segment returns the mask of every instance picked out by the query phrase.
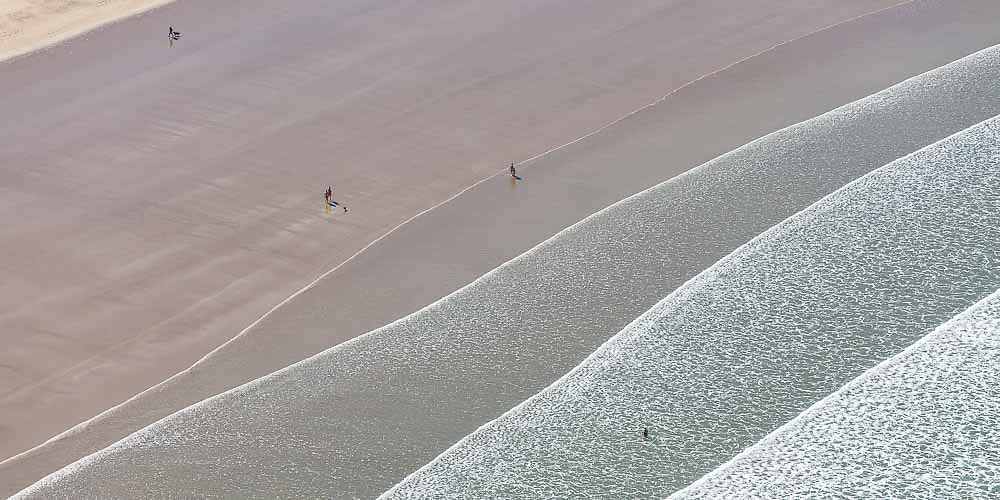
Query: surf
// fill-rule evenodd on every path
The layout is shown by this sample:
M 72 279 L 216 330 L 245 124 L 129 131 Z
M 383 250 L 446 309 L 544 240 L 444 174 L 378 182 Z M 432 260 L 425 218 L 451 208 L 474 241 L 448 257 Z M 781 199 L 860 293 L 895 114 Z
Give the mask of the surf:
M 260 495 L 320 496 L 329 491 L 365 496 L 378 494 L 463 437 L 565 374 L 627 323 L 689 279 L 757 234 L 853 179 L 902 155 L 969 125 L 970 108 L 980 113 L 997 102 L 991 73 L 996 71 L 997 51 L 983 52 L 832 112 L 762 138 L 665 183 L 600 211 L 456 292 L 410 316 L 268 376 L 180 411 L 44 479 L 30 493 L 44 496 L 58 491 L 97 492 L 108 477 L 123 496 L 178 495 L 180 484 L 150 479 L 196 471 L 203 481 L 186 485 L 195 492 L 251 490 Z M 243 458 L 265 444 L 274 452 L 255 458 L 257 474 L 245 475 Z M 881 135 L 887 124 L 902 123 L 910 130 L 902 137 Z M 918 113 L 928 98 L 952 104 L 931 113 Z M 368 465 L 376 461 L 385 474 L 372 478 Z M 725 226 L 714 234 L 704 229 Z M 258 444 L 247 446 L 248 435 Z
M 716 467 L 874 365 L 912 344 L 926 333 L 1000 287 L 1000 231 L 995 218 L 1000 197 L 1000 118 L 992 118 L 863 176 L 764 233 L 678 289 L 607 342 L 579 366 L 550 387 L 469 436 L 389 492 L 384 498 L 420 496 L 433 491 L 459 497 L 597 496 L 648 497 L 668 495 Z M 643 428 L 650 428 L 650 439 L 641 438 Z
M 947 322 L 900 353 L 869 370 L 693 484 L 678 492 L 675 498 L 790 497 L 813 497 L 833 492 L 843 496 L 876 498 L 902 495 L 917 497 L 983 497 L 997 494 L 996 478 L 1000 465 L 985 458 L 1000 446 L 995 430 L 1000 423 L 1000 401 L 996 389 L 1000 380 L 1000 289 Z

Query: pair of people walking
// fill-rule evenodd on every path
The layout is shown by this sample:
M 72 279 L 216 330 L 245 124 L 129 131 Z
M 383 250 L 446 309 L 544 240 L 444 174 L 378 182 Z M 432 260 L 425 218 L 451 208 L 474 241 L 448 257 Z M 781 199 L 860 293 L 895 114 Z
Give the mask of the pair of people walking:
M 338 206 L 339 204 L 332 199 L 332 186 L 329 186 L 324 194 L 325 199 L 328 205 L 333 206 Z M 509 168 L 509 172 L 512 179 L 516 180 L 520 180 L 520 177 L 517 176 L 515 163 L 512 162 Z M 346 206 L 344 206 L 344 212 L 347 212 L 348 210 Z M 170 29 L 171 33 L 174 33 L 172 27 Z

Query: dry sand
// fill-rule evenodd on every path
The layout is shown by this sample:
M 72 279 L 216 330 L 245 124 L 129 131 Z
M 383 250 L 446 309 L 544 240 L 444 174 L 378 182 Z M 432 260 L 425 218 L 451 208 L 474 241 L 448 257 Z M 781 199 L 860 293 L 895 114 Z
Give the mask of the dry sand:
M 734 9 L 729 1 L 632 2 L 627 9 L 597 1 L 418 3 L 313 0 L 287 4 L 262 0 L 180 1 L 58 46 L 2 64 L 0 142 L 0 242 L 4 279 L 0 286 L 0 338 L 5 346 L 0 363 L 0 457 L 18 453 L 183 369 L 296 290 L 406 218 L 442 200 L 513 159 L 524 158 L 584 134 L 682 84 L 770 46 L 892 2 L 872 0 L 744 3 Z M 326 212 L 319 194 L 329 183 L 352 213 Z M 162 35 L 168 24 L 186 33 L 172 49 Z M 381 291 L 347 286 L 366 301 Z M 324 337 L 325 347 L 348 335 Z
M 385 323 L 447 293 L 568 224 L 632 192 L 669 177 L 704 160 L 776 128 L 798 121 L 993 43 L 989 17 L 973 9 L 954 12 L 939 3 L 910 8 L 893 16 L 880 16 L 878 24 L 854 23 L 836 30 L 834 38 L 810 37 L 811 43 L 797 42 L 694 86 L 668 107 L 641 114 L 615 128 L 613 134 L 603 134 L 601 140 L 617 143 L 631 136 L 631 143 L 604 151 L 590 143 L 580 145 L 584 154 L 571 160 L 553 157 L 545 163 L 522 169 L 534 189 L 511 190 L 505 179 L 483 185 L 460 199 L 480 199 L 478 211 L 466 207 L 450 216 L 433 213 L 387 238 L 284 308 L 202 366 L 84 430 L 16 460 L 4 464 L 0 484 L 21 486 L 178 408 Z M 121 386 L 120 395 L 129 388 L 142 387 L 139 366 L 157 369 L 144 382 L 146 386 L 172 373 L 170 368 L 159 369 L 160 365 L 188 363 L 226 337 L 223 332 L 198 331 L 194 328 L 174 330 L 135 344 L 131 350 L 116 352 L 104 378 L 89 379 L 107 387 L 112 381 Z M 314 211 L 316 193 L 309 192 L 289 207 L 274 207 L 274 219 L 268 225 L 239 221 L 240 234 L 216 239 L 207 256 L 273 235 L 302 215 L 292 213 Z M 432 181 L 456 188 L 460 183 L 447 184 L 454 176 L 468 182 L 497 166 L 464 169 L 450 161 L 444 171 L 429 167 L 433 174 L 429 179 L 414 178 L 375 161 L 345 178 L 359 182 L 390 183 L 409 178 L 412 189 Z M 338 235 L 361 235 L 353 247 L 312 229 L 307 237 L 288 237 L 279 250 L 302 250 L 304 255 L 284 259 L 298 265 L 319 258 L 302 245 L 317 241 L 340 259 L 378 233 L 357 225 Z M 392 200 L 397 218 L 448 194 L 447 188 L 423 193 L 424 205 L 400 203 L 398 190 L 391 197 L 381 191 L 357 202 L 369 204 L 362 217 L 336 220 L 342 222 L 366 218 L 364 224 L 377 220 L 369 213 Z M 207 213 L 224 220 L 218 213 L 231 209 L 233 218 L 255 208 L 221 203 L 214 207 L 203 206 L 211 196 L 224 197 L 240 183 L 223 183 L 224 189 L 187 180 L 202 188 L 199 210 L 188 214 L 195 225 Z M 232 306 L 229 334 L 252 319 L 243 317 L 252 306 L 213 299 L 208 304 Z M 284 280 L 295 281 L 293 276 L 273 277 L 269 281 L 258 275 L 246 281 L 245 297 Z M 616 102 L 608 102 L 591 111 L 587 103 L 587 127 L 593 128 Z M 443 97 L 422 113 L 445 113 L 451 102 L 465 93 Z M 285 193 L 309 184 L 310 166 L 301 166 L 307 172 L 283 171 L 284 176 L 302 178 L 301 184 L 284 188 Z M 505 84 L 475 90 L 484 104 L 492 103 Z M 258 314 L 296 288 L 286 285 L 280 293 L 272 293 L 269 302 L 256 303 Z M 268 187 L 260 178 L 243 180 L 256 196 L 264 196 Z M 504 130 L 522 142 L 558 144 L 558 140 L 539 141 L 531 134 L 516 135 L 520 130 Z M 313 155 L 328 150 L 327 145 L 299 140 L 295 142 Z M 586 129 L 577 122 L 563 123 L 572 110 L 561 110 L 554 122 L 546 124 Z M 637 63 L 634 72 L 652 79 L 657 68 Z M 477 144 L 458 149 L 477 150 L 499 137 L 479 136 Z M 279 265 L 264 256 L 243 265 L 263 267 Z M 152 283 L 161 284 L 166 270 L 146 270 Z M 656 134 L 636 135 L 636 131 L 662 120 Z M 369 129 L 355 137 L 384 134 L 394 121 L 379 129 Z M 828 20 L 843 15 L 846 4 L 827 11 Z M 316 133 L 317 123 L 298 124 L 302 133 Z M 452 123 L 461 118 L 447 115 L 425 123 Z M 338 109 L 313 112 L 312 116 L 322 123 L 334 122 L 321 117 Z M 301 284 L 322 265 L 299 272 Z M 175 335 L 205 336 L 186 345 Z M 74 396 L 85 402 L 97 398 L 93 391 Z M 440 144 L 440 136 L 424 132 L 421 138 Z M 399 129 L 396 134 L 408 137 L 412 149 L 420 142 Z M 210 125 L 198 134 L 222 135 Z M 86 378 L 77 382 L 76 391 L 84 391 L 88 386 Z M 671 158 L 669 169 L 654 159 Z M 180 146 L 167 144 L 177 155 L 183 155 Z M 476 119 L 488 119 L 500 110 L 485 115 L 475 114 Z M 171 204 L 167 213 L 177 216 L 178 207 Z M 640 153 L 635 147 L 659 145 Z M 145 355 L 156 357 L 156 363 L 143 361 Z M 735 58 L 733 46 L 722 52 Z M 590 154 L 601 161 L 583 162 Z M 276 146 L 256 149 L 261 155 Z M 421 157 L 436 157 L 426 152 L 413 153 Z M 155 13 L 185 6 L 183 2 Z M 679 61 L 671 69 L 689 67 Z M 120 24 L 122 30 L 133 26 L 133 22 Z M 53 396 L 35 393 L 35 400 Z M 278 151 L 303 156 L 293 149 Z M 521 101 L 510 100 L 504 110 Z M 538 122 L 533 131 L 547 128 Z M 488 86 L 489 79 L 473 87 Z M 349 199 L 356 212 L 360 205 Z M 422 131 L 412 124 L 412 134 Z M 535 106 L 548 101 L 534 99 Z M 565 74 L 562 67 L 553 77 Z M 547 89 L 544 79 L 536 83 Z M 127 385 L 120 378 L 130 376 Z M 620 81 L 627 87 L 635 82 Z
M 164 5 L 174 0 L 4 0 L 0 5 L 0 61 L 26 53 L 67 39 L 85 32 L 107 23 L 146 11 L 161 5 Z

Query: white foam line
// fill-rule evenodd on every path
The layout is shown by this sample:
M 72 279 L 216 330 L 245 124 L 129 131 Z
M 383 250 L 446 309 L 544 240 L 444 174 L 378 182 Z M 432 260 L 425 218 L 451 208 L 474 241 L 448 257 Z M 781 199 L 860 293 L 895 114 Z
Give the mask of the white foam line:
M 148 425 L 136 431 L 122 439 L 100 450 L 85 456 L 61 469 L 53 472 L 23 490 L 14 496 L 25 494 L 45 483 L 51 482 L 71 473 L 75 470 L 83 467 L 90 462 L 97 460 L 102 455 L 110 452 L 111 448 L 124 441 L 130 437 L 139 434 L 161 422 L 166 421 L 185 411 L 195 409 L 201 406 L 206 405 L 215 400 L 244 389 L 252 385 L 265 382 L 295 368 L 298 365 L 307 363 L 314 359 L 329 353 L 343 349 L 379 331 L 403 322 L 435 306 L 441 302 L 459 294 L 467 288 L 471 287 L 482 281 L 486 280 L 494 274 L 511 265 L 515 262 L 540 250 L 550 245 L 562 236 L 573 231 L 579 226 L 583 225 L 620 205 L 627 203 L 631 199 L 641 196 L 646 193 L 667 184 L 677 182 L 686 177 L 702 170 L 714 163 L 734 154 L 743 149 L 759 142 L 761 142 L 786 130 L 793 129 L 838 113 L 844 110 L 849 109 L 875 96 L 893 88 L 897 88 L 904 85 L 908 82 L 917 80 L 925 76 L 974 57 L 980 54 L 985 53 L 999 47 L 995 45 L 981 50 L 940 67 L 935 68 L 904 80 L 888 88 L 834 109 L 810 119 L 805 120 L 776 131 L 767 134 L 759 138 L 749 142 L 738 148 L 723 154 L 696 167 L 682 173 L 655 186 L 629 196 L 587 217 L 560 231 L 551 237 L 520 255 L 504 263 L 480 277 L 439 300 L 424 307 L 402 318 L 396 320 L 384 326 L 353 338 L 300 361 L 255 380 L 229 390 L 193 404 Z M 440 454 L 433 460 L 416 471 L 407 476 L 402 482 L 428 466 L 436 460 L 450 451 L 469 438 L 471 434 L 459 441 Z M 697 276 L 674 291 L 671 295 L 686 288 Z M 532 399 L 538 396 L 538 393 L 527 400 L 514 407 L 510 411 L 522 406 Z M 480 181 L 466 189 L 467 190 L 490 178 L 494 177 L 499 174 L 494 175 Z M 733 253 L 739 250 L 761 236 L 759 234 L 756 238 L 736 249 Z M 639 317 L 624 328 L 623 331 L 631 326 L 642 317 Z M 569 375 L 568 373 L 549 386 L 554 385 Z M 490 422 L 488 422 L 473 432 L 477 432 L 490 424 Z M 719 263 L 718 261 L 716 264 L 707 269 L 703 273 L 715 268 Z M 905 3 L 910 3 L 915 0 L 909 0 L 896 5 L 901 5 Z M 844 187 L 860 180 L 860 178 L 844 186 Z M 459 193 L 451 198 L 455 198 L 462 193 Z M 105 413 L 112 411 L 115 408 L 105 411 Z M 940 142 L 949 139 L 946 138 L 936 142 Z M 573 369 L 579 369 L 582 364 Z M 972 128 L 980 124 L 977 124 L 968 128 Z M 979 123 L 984 123 L 989 120 L 985 120 Z M 732 253 L 722 259 L 728 258 Z M 951 135 L 957 135 L 961 132 Z M 595 352 L 590 355 L 594 356 Z M 164 383 L 171 379 L 167 379 Z M 85 425 L 86 422 L 80 425 Z
M 314 280 L 273 307 L 234 336 L 205 355 L 189 367 L 142 391 L 122 402 L 50 438 L 42 443 L 22 452 L 0 461 L 0 467 L 79 430 L 154 390 L 189 372 L 210 357 L 241 337 L 277 310 L 296 297 L 307 291 L 320 281 L 351 261 L 369 248 L 405 225 L 431 211 L 452 201 L 473 188 L 506 172 L 505 168 L 470 185 L 446 199 L 407 219 L 372 241 L 332 269 L 325 272 Z M 772 51 L 782 46 L 856 20 L 915 2 L 917 0 L 904 0 L 895 4 L 828 25 L 812 32 L 778 43 L 714 71 L 701 76 L 678 87 L 650 103 L 638 108 L 607 124 L 583 136 L 516 163 L 516 165 L 526 164 L 592 137 L 625 120 L 643 111 L 661 103 L 674 94 L 704 79 L 714 76 L 739 64 Z M 354 338 L 367 335 L 384 327 L 380 328 Z M 194 405 L 178 410 L 183 411 Z M 575 227 L 578 223 L 563 231 Z M 418 314 L 422 309 L 411 314 Z M 464 287 L 452 293 L 461 291 Z M 344 345 L 351 340 L 338 345 Z
M 69 474 L 108 453 L 116 446 L 131 437 L 142 433 L 160 423 L 168 421 L 187 411 L 207 405 L 216 400 L 268 381 L 324 355 L 342 350 L 375 334 L 382 330 L 391 328 L 435 307 L 455 296 L 500 272 L 523 258 L 551 245 L 557 239 L 618 205 L 641 195 L 654 187 L 632 195 L 589 216 L 566 228 L 529 250 L 489 271 L 483 275 L 442 298 L 386 325 L 360 335 L 276 371 L 188 406 L 140 429 L 103 449 L 86 456 L 47 476 L 12 497 L 29 493 L 35 488 Z M 680 178 L 688 172 L 674 178 Z
M 740 246 L 691 279 L 687 281 L 645 312 L 637 317 L 593 352 L 578 365 L 545 388 L 507 411 L 500 416 L 484 424 L 448 448 L 432 460 L 409 475 L 378 498 L 384 498 L 399 486 L 415 475 L 428 468 L 444 456 L 462 446 L 476 434 L 508 415 L 512 415 L 564 382 L 586 367 L 589 363 L 605 352 L 618 338 L 641 322 L 670 300 L 687 293 L 689 289 L 710 278 L 717 269 L 726 264 L 751 245 L 770 236 L 779 229 L 789 224 L 795 219 L 813 210 L 819 205 L 888 167 L 997 118 L 993 117 L 966 128 L 890 162 L 859 177 L 823 197 L 804 209 L 788 217 Z M 744 148 L 788 129 L 795 128 L 822 118 L 863 101 L 879 92 L 808 120 L 790 126 L 762 137 L 663 183 L 646 190 L 651 191 L 662 185 L 670 183 L 719 160 L 740 151 Z M 647 192 L 643 191 L 612 205 L 594 215 L 599 214 L 631 198 Z M 974 53 L 966 57 L 974 57 Z
M 890 367 L 924 345 L 947 333 L 959 322 L 974 314 L 979 308 L 996 299 L 1000 299 L 999 289 L 943 323 L 934 330 L 921 338 L 895 355 L 884 360 L 848 382 L 838 390 L 819 400 L 805 410 L 736 455 L 718 466 L 687 486 L 671 494 L 668 498 L 675 498 L 684 492 L 701 486 L 715 474 L 720 473 L 731 464 L 753 453 L 757 445 L 777 440 L 779 436 L 812 412 L 820 410 L 826 403 L 839 397 L 851 389 L 855 388 L 874 376 L 879 372 Z

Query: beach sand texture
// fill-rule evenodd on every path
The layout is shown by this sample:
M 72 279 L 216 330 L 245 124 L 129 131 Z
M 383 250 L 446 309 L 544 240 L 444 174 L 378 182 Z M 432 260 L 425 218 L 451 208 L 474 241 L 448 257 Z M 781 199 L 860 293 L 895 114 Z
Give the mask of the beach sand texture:
M 201 2 L 182 0 L 44 51 L 4 63 L 0 89 L 0 163 L 4 164 L 0 229 L 5 278 L 0 285 L 0 338 L 4 343 L 0 389 L 0 454 L 9 457 L 184 369 L 273 306 L 398 223 L 504 166 L 508 159 L 525 158 L 577 138 L 687 82 L 768 47 L 891 2 L 873 0 L 786 2 L 760 0 L 733 8 L 727 1 L 633 2 L 627 10 L 605 2 L 434 2 L 306 1 L 288 4 L 259 0 Z M 325 213 L 320 193 L 330 184 L 352 213 Z M 163 33 L 170 24 L 186 34 L 171 48 Z
M 1000 70 L 994 50 L 919 77 L 860 102 L 755 141 L 688 174 L 608 208 L 419 313 L 269 377 L 176 414 L 67 469 L 31 492 L 36 498 L 57 497 L 82 492 L 158 498 L 174 495 L 258 495 L 262 497 L 311 497 L 334 491 L 346 497 L 372 497 L 484 422 L 532 394 L 570 368 L 621 326 L 617 321 L 639 303 L 654 302 L 688 278 L 683 272 L 709 265 L 737 245 L 854 178 L 949 131 L 962 130 L 971 113 L 985 105 L 997 113 L 994 80 Z M 687 471 L 671 478 L 676 482 L 712 466 L 711 461 L 681 460 L 675 465 Z M 784 413 L 800 401 L 778 388 Z M 823 382 L 835 384 L 851 374 L 833 369 Z M 754 425 L 782 418 L 781 411 L 755 416 Z M 954 301 L 962 301 L 974 286 L 956 288 Z M 546 425 L 535 425 L 532 429 L 544 435 Z M 876 346 L 867 355 L 885 353 Z M 627 393 L 642 398 L 635 387 Z M 507 496 L 495 491 L 484 496 Z
M 674 87 L 779 42 L 891 2 L 808 2 L 772 17 L 775 2 L 748 2 L 755 21 L 735 26 L 720 2 L 676 3 L 685 15 L 656 10 L 664 3 L 640 3 L 624 18 L 609 14 L 596 3 L 575 4 L 581 26 L 572 42 L 542 43 L 566 5 L 551 1 L 524 22 L 524 4 L 488 9 L 477 3 L 445 16 L 446 3 L 425 4 L 418 12 L 386 8 L 349 13 L 353 48 L 363 51 L 382 34 L 414 17 L 439 29 L 433 34 L 410 30 L 375 50 L 342 60 L 328 54 L 337 41 L 319 33 L 336 15 L 307 23 L 294 14 L 326 11 L 322 2 L 303 2 L 295 13 L 265 2 L 243 2 L 241 16 L 226 16 L 232 2 L 214 2 L 211 7 L 184 1 L 95 34 L 83 43 L 17 61 L 22 80 L 11 86 L 30 101 L 7 100 L 27 118 L 43 96 L 54 103 L 48 117 L 3 124 L 6 133 L 49 131 L 73 144 L 34 158 L 29 164 L 92 165 L 79 151 L 107 158 L 85 141 L 99 137 L 128 152 L 128 159 L 99 172 L 106 175 L 151 163 L 137 179 L 100 191 L 103 235 L 140 234 L 97 248 L 83 234 L 94 221 L 76 217 L 80 232 L 58 225 L 57 218 L 94 208 L 94 199 L 75 202 L 70 212 L 51 215 L 31 167 L 18 172 L 34 189 L 7 207 L 48 213 L 47 230 L 36 237 L 92 247 L 106 268 L 134 262 L 101 290 L 106 315 L 67 311 L 60 322 L 108 330 L 126 318 L 138 328 L 155 318 L 138 306 L 155 302 L 168 320 L 142 342 L 114 350 L 91 348 L 101 356 L 76 367 L 76 359 L 57 359 L 35 371 L 61 375 L 23 392 L 14 404 L 42 404 L 8 429 L 37 430 L 42 439 L 182 369 L 308 281 L 401 220 L 503 166 L 496 149 L 521 159 L 586 133 Z M 598 138 L 523 168 L 531 183 L 516 191 L 502 178 L 466 193 L 447 215 L 422 218 L 375 246 L 202 366 L 91 426 L 0 468 L 0 486 L 24 485 L 175 410 L 398 318 L 448 293 L 589 213 L 767 132 L 818 113 L 991 44 L 991 2 L 967 2 L 964 9 L 949 8 L 942 2 L 920 2 L 874 24 L 842 30 L 839 38 L 792 46 L 745 72 L 708 83 L 664 111 L 640 115 Z M 335 159 L 337 178 L 347 178 L 351 218 L 327 234 L 325 214 L 311 216 L 319 192 L 297 193 L 328 170 L 308 164 L 318 157 Z M 97 60 L 124 39 L 138 39 L 139 48 L 115 54 L 123 60 L 81 73 L 74 82 L 97 97 L 61 82 L 48 83 L 45 92 L 30 92 L 31 78 L 52 74 L 80 56 Z M 186 35 L 167 67 L 157 67 L 146 51 L 167 49 L 161 28 L 176 19 Z M 76 276 L 60 268 L 38 293 L 85 304 L 94 297 L 67 295 L 60 279 Z M 58 345 L 64 326 L 33 332 L 32 343 L 49 334 L 42 357 L 67 356 Z M 130 106 L 145 111 L 162 98 L 151 118 L 112 124 Z M 69 416 L 44 410 L 69 400 L 80 403 Z M 185 248 L 157 248 L 183 234 Z M 416 57 L 421 61 L 393 73 L 393 68 Z M 148 245 L 131 253 L 121 249 L 137 242 Z M 81 135 L 82 127 L 98 126 L 100 133 Z M 30 157 L 11 140 L 7 150 Z M 351 140 L 324 146 L 341 133 Z M 327 103 L 329 95 L 347 96 L 339 103 Z M 43 178 L 59 177 L 59 169 L 48 169 Z M 300 55 L 293 62 L 281 62 L 291 51 Z M 163 155 L 180 157 L 178 163 L 162 162 Z M 666 166 L 654 159 L 665 156 L 675 161 Z M 21 350 L 22 361 L 40 353 Z M 142 209 L 147 199 L 168 198 Z M 184 176 L 161 175 L 176 167 Z M 678 37 L 663 43 L 663 30 Z M 166 133 L 171 141 L 149 141 Z M 552 49 L 541 55 L 531 45 Z M 184 250 L 188 258 L 168 258 Z
M 152 8 L 169 3 L 174 0 L 5 0 L 0 3 L 0 61 L 26 53 L 67 39 L 95 28 L 106 23 L 146 11 Z

